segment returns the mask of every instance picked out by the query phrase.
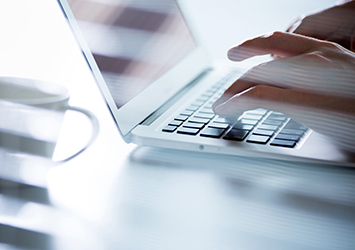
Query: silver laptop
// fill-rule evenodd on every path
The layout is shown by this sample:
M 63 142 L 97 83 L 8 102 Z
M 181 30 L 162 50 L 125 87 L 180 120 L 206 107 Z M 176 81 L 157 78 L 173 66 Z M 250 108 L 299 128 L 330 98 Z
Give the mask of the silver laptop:
M 247 111 L 240 117 L 235 119 L 220 117 L 213 113 L 211 105 L 236 78 L 243 74 L 244 70 L 218 66 L 211 62 L 191 28 L 191 24 L 187 21 L 182 2 L 171 0 L 58 0 L 107 103 L 113 117 L 124 140 L 128 143 L 203 152 L 271 158 L 310 162 L 311 161 L 351 166 L 355 165 L 354 157 L 340 150 L 326 138 L 280 113 L 261 108 Z

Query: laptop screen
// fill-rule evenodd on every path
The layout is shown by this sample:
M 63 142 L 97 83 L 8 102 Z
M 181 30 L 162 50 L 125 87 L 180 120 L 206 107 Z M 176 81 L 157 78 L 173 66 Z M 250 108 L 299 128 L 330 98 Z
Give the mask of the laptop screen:
M 117 107 L 119 108 L 129 101 L 178 62 L 196 47 L 195 43 L 184 20 L 175 0 L 67 0 L 87 43 L 102 74 Z

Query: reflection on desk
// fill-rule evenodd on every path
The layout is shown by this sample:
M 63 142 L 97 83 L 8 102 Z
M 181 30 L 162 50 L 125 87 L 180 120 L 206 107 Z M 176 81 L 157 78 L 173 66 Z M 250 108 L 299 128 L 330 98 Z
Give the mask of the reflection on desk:
M 90 229 L 83 229 L 85 224 L 72 214 L 53 205 L 48 191 L 47 180 L 48 171 L 58 165 L 45 157 L 40 157 L 8 150 L 0 147 L 0 249 L 89 249 L 94 245 L 89 245 L 78 235 L 74 234 L 78 232 L 85 231 L 85 236 L 90 235 Z
M 127 178 L 132 180 L 119 189 L 130 193 L 126 197 L 127 201 L 119 203 L 128 210 L 136 212 L 142 220 L 137 220 L 135 213 L 131 211 L 131 231 L 141 232 L 142 236 L 166 239 L 166 243 L 158 242 L 155 249 L 163 249 L 162 245 L 170 249 L 230 249 L 240 248 L 245 249 L 351 249 L 355 243 L 352 236 L 355 231 L 355 195 L 354 169 L 305 164 L 307 165 L 279 161 L 227 156 L 211 155 L 141 147 L 132 153 L 131 160 L 135 162 L 150 162 L 150 166 L 142 168 L 138 165 L 127 169 Z
M 301 164 L 265 159 L 255 159 L 232 156 L 227 156 L 142 147 L 138 147 L 129 154 L 121 169 L 102 166 L 85 170 L 85 166 L 55 167 L 50 164 L 42 165 L 47 159 L 29 157 L 3 152 L 1 156 L 3 167 L 10 161 L 17 161 L 19 168 L 3 168 L 1 172 L 1 235 L 0 239 L 5 247 L 51 249 L 237 249 L 352 249 L 355 244 L 355 169 L 311 164 Z M 21 178 L 21 173 L 27 172 L 30 168 L 38 173 L 31 180 L 28 174 Z M 42 180 L 51 180 L 48 188 Z M 47 179 L 47 173 L 51 173 L 51 178 Z
M 46 186 L 31 184 L 19 178 L 11 178 L 10 174 L 1 173 L 1 238 L 4 246 L 41 249 L 96 249 L 237 249 L 348 249 L 352 249 L 355 243 L 353 236 L 355 229 L 355 169 L 309 164 L 305 165 L 279 161 L 176 151 L 170 150 L 139 147 L 131 152 L 129 160 L 121 171 L 106 172 L 108 182 L 99 187 L 93 178 L 105 167 L 85 177 L 85 182 L 78 179 L 76 183 L 66 182 L 68 171 L 53 170 L 60 177 L 59 181 L 73 191 L 74 197 L 69 192 L 59 197 L 54 187 L 48 194 Z M 76 207 L 65 206 L 69 200 L 76 199 L 83 201 L 77 194 L 75 184 L 82 186 L 78 189 L 91 191 L 97 189 L 105 196 L 110 198 L 103 201 L 96 198 L 96 193 L 84 204 L 76 204 Z M 87 211 L 94 207 L 96 202 L 100 202 L 96 209 L 97 216 L 87 217 Z M 13 155 L 12 158 L 35 163 L 31 158 L 24 159 Z M 18 169 L 14 168 L 13 176 L 20 176 Z M 42 177 L 46 176 L 46 171 L 42 171 Z M 82 191 L 81 196 L 89 195 Z

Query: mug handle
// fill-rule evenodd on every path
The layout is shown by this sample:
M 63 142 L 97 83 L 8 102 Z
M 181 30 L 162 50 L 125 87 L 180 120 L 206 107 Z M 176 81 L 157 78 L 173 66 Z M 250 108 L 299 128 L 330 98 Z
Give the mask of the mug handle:
M 97 118 L 91 111 L 81 108 L 73 106 L 68 105 L 66 108 L 66 110 L 70 110 L 82 113 L 83 114 L 89 118 L 91 122 L 93 130 L 91 136 L 89 140 L 84 147 L 79 150 L 79 151 L 68 157 L 67 158 L 56 161 L 54 162 L 59 163 L 61 163 L 66 162 L 74 158 L 80 154 L 84 151 L 94 142 L 98 135 L 99 129 L 99 123 Z

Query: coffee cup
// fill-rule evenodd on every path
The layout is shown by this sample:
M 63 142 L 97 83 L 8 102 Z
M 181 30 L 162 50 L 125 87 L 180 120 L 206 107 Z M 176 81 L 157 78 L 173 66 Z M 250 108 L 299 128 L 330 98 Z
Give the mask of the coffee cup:
M 95 115 L 91 112 L 85 109 L 69 105 L 70 93 L 64 86 L 58 84 L 32 79 L 12 77 L 0 77 L 0 146 L 9 150 L 52 158 L 64 118 L 65 111 L 71 110 L 82 113 L 90 119 L 93 128 L 91 136 L 86 145 L 76 153 L 60 161 L 67 161 L 77 156 L 90 146 L 97 136 L 99 129 L 98 121 Z

